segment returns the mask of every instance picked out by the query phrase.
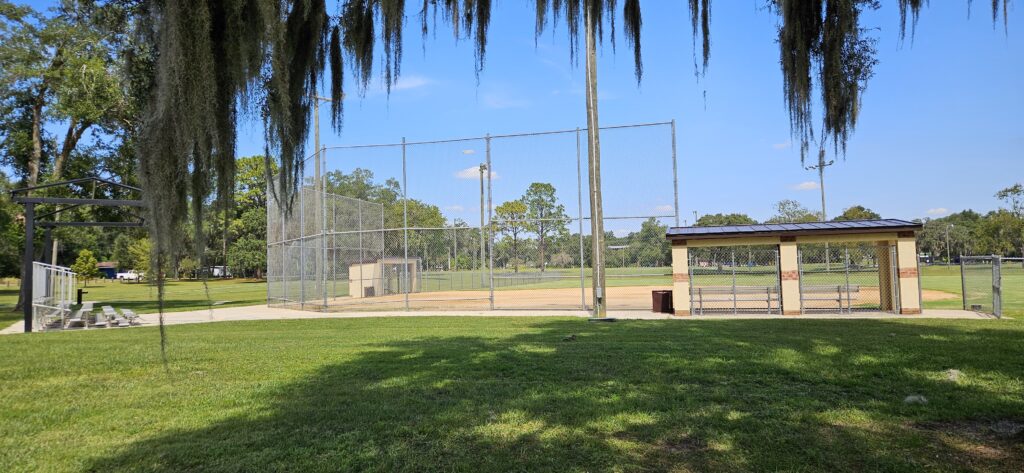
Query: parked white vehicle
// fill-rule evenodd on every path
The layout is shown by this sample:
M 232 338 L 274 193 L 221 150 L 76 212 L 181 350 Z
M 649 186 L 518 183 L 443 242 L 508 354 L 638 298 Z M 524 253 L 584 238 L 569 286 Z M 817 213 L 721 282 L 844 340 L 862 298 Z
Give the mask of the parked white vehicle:
M 142 279 L 145 273 L 139 273 L 134 270 L 130 270 L 127 272 L 120 272 L 116 274 L 116 279 L 124 281 L 138 281 Z

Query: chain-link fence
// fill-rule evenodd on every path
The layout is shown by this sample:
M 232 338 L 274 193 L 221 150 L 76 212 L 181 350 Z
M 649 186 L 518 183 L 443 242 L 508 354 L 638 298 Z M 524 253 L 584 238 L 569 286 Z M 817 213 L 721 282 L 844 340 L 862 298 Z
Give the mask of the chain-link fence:
M 689 253 L 691 312 L 697 315 L 729 313 L 733 314 L 748 313 L 775 314 L 781 313 L 779 258 L 778 246 L 762 246 L 692 248 Z
M 591 305 L 591 239 L 586 159 L 586 129 L 501 135 L 459 139 L 325 147 L 306 163 L 303 189 L 289 215 L 274 201 L 268 208 L 268 303 L 311 310 L 445 309 L 588 309 Z M 674 122 L 601 128 L 607 298 L 610 309 L 650 309 L 652 290 L 671 289 L 670 248 L 664 237 L 667 226 L 679 224 Z
M 1024 308 L 1024 258 L 1007 258 L 1009 257 L 991 256 L 960 256 L 963 309 L 994 315 L 1001 318 L 1005 308 L 1018 309 Z
M 881 245 L 870 243 L 831 243 L 827 244 L 803 244 L 798 247 L 800 276 L 801 310 L 807 312 L 826 312 L 849 313 L 860 311 L 898 312 L 899 308 L 899 291 L 896 249 L 895 245 Z

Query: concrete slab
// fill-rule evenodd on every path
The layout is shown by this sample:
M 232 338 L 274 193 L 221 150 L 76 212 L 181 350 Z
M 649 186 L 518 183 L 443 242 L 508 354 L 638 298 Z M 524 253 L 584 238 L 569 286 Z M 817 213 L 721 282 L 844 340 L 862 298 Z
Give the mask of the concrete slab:
M 335 312 L 324 313 L 275 308 L 261 305 L 165 313 L 165 325 L 237 321 L 359 318 L 374 317 L 422 317 L 445 316 L 486 317 L 569 317 L 590 318 L 589 312 L 574 310 L 537 310 L 417 311 L 395 311 L 339 313 Z M 878 312 L 867 312 L 851 314 L 808 314 L 797 316 L 790 316 L 755 314 L 723 315 L 706 315 L 679 317 L 646 311 L 608 310 L 608 317 L 625 320 L 667 320 L 690 321 L 715 320 L 814 320 L 941 319 L 996 319 L 991 315 L 961 310 L 926 310 L 920 315 L 900 315 Z M 141 326 L 154 326 L 159 324 L 159 314 L 141 314 Z M 23 322 L 18 322 L 0 331 L 0 335 L 23 333 Z M 112 330 L 108 329 L 86 329 L 91 330 Z

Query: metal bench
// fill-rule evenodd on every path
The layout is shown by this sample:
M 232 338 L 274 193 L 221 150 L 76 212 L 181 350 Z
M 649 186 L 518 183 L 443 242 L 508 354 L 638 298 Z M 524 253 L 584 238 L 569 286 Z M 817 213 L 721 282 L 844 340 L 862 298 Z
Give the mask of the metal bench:
M 823 285 L 801 286 L 801 302 L 814 301 L 823 302 L 835 302 L 838 306 L 838 310 L 852 310 L 852 302 L 859 299 L 860 285 L 851 285 L 839 284 L 837 285 Z M 818 307 L 806 308 L 805 306 L 804 310 L 832 310 L 832 307 Z
M 692 288 L 692 302 L 698 315 L 702 315 L 707 311 L 721 312 L 725 310 L 735 313 L 741 310 L 748 310 L 748 307 L 739 307 L 740 303 L 752 302 L 765 304 L 765 313 L 771 314 L 773 309 L 778 307 L 779 297 L 778 287 L 772 286 L 709 286 Z M 731 308 L 723 308 L 719 305 L 724 302 L 733 304 Z

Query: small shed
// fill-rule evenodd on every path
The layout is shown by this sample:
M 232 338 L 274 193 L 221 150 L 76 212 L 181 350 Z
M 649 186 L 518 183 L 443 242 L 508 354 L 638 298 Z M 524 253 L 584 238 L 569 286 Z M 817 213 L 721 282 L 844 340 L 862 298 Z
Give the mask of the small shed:
M 375 261 L 350 264 L 348 269 L 349 287 L 349 296 L 355 298 L 365 298 L 416 292 L 420 291 L 421 263 L 419 258 L 386 257 Z
M 116 279 L 116 276 L 118 268 L 118 262 L 114 261 L 112 262 L 108 261 L 106 262 L 101 262 L 97 263 L 97 268 L 100 274 L 100 278 L 105 279 Z
M 672 244 L 673 300 L 676 315 L 683 316 L 719 313 L 755 313 L 793 315 L 816 312 L 822 313 L 889 312 L 908 315 L 921 313 L 921 290 L 915 234 L 922 228 L 922 224 L 896 219 L 854 221 L 669 228 L 666 236 Z

